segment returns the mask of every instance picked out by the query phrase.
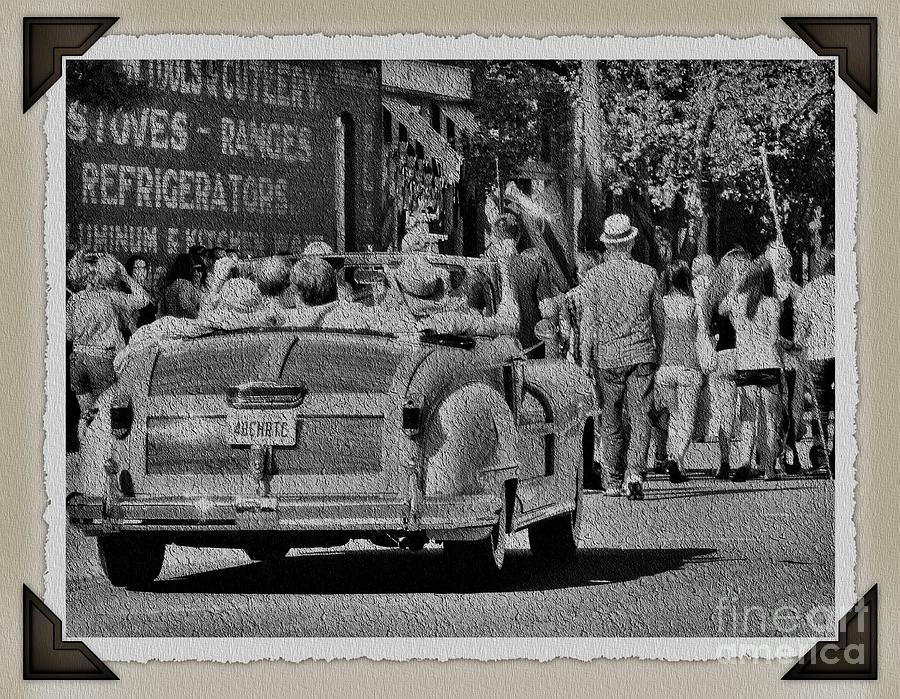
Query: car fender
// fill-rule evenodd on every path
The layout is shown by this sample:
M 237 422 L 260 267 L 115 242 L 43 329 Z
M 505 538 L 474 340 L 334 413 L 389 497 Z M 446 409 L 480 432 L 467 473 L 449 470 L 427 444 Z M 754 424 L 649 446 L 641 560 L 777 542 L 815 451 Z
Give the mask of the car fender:
M 494 388 L 482 382 L 474 382 L 454 390 L 441 401 L 425 427 L 423 442 L 425 465 L 425 491 L 428 496 L 440 495 L 451 496 L 496 491 L 505 480 L 515 478 L 519 465 L 516 443 L 516 431 L 511 412 L 502 394 Z

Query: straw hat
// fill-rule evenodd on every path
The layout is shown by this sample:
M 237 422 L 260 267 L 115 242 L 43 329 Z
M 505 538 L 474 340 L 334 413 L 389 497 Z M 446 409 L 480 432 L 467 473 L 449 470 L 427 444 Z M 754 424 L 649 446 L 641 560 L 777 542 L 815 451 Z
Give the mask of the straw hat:
M 444 291 L 444 278 L 441 274 L 439 269 L 432 265 L 424 255 L 415 253 L 408 256 L 395 271 L 395 278 L 399 286 L 404 293 L 419 299 L 430 299 L 438 295 L 442 295 Z
M 604 230 L 599 239 L 606 245 L 621 245 L 633 241 L 637 235 L 637 229 L 631 225 L 629 217 L 625 214 L 615 214 L 606 218 L 604 225 Z
M 334 254 L 334 251 L 331 245 L 323 241 L 313 241 L 304 247 L 303 254 L 306 255 L 325 256 Z
M 428 252 L 431 247 L 431 243 L 427 238 L 417 231 L 408 232 L 401 240 L 400 245 L 401 252 L 415 253 L 420 252 Z
M 223 286 L 215 308 L 201 315 L 200 322 L 213 328 L 224 330 L 231 330 L 277 324 L 280 312 L 276 304 L 270 299 L 264 297 L 255 282 L 242 278 L 229 279 Z

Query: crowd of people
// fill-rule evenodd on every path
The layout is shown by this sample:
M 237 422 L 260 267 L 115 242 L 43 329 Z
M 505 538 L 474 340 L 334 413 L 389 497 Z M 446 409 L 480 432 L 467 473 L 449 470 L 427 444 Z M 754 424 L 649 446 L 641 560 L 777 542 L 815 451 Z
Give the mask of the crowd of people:
M 429 240 L 409 242 L 401 263 L 387 274 L 382 284 L 371 286 L 372 298 L 359 300 L 326 257 L 333 252 L 325 243 L 312 243 L 299 255 L 284 253 L 252 260 L 240 259 L 233 250 L 195 248 L 177 256 L 157 292 L 148 279 L 149 260 L 142 256 L 131 257 L 124 265 L 110 254 L 78 249 L 67 263 L 67 297 L 68 387 L 76 402 L 69 404 L 69 415 L 79 414 L 76 430 L 69 430 L 71 448 L 77 448 L 76 438 L 93 419 L 97 398 L 113 384 L 132 358 L 142 350 L 165 341 L 196 337 L 213 332 L 271 326 L 314 327 L 361 330 L 416 336 L 423 332 L 492 336 L 515 335 L 520 329 L 520 311 L 510 281 L 509 269 L 515 265 L 512 232 L 502 233 L 506 226 L 513 227 L 513 221 L 496 223 L 497 243 L 489 256 L 498 271 L 499 301 L 486 312 L 469 304 L 465 294 L 451 288 L 449 271 L 428 261 Z
M 606 252 L 577 254 L 576 287 L 562 293 L 554 287 L 546 261 L 535 247 L 522 248 L 522 223 L 517 213 L 507 212 L 493 221 L 481 264 L 461 289 L 452 289 L 447 270 L 428 261 L 431 240 L 410 234 L 401 242 L 402 260 L 373 291 L 373 297 L 360 302 L 326 257 L 333 251 L 325 243 L 313 243 L 300 255 L 283 254 L 243 261 L 234 250 L 196 246 L 177 257 L 160 285 L 150 283 L 150 260 L 137 254 L 123 264 L 107 253 L 77 250 L 67 265 L 67 326 L 69 387 L 76 400 L 69 412 L 78 415 L 78 433 L 92 420 L 96 401 L 138 351 L 163 341 L 194 337 L 216 331 L 265 326 L 343 328 L 415 335 L 424 331 L 485 336 L 515 335 L 530 356 L 563 354 L 594 377 L 601 408 L 599 462 L 585 486 L 641 500 L 648 469 L 667 474 L 674 483 L 686 481 L 688 448 L 698 434 L 716 433 L 720 456 L 715 478 L 742 481 L 760 474 L 769 479 L 801 470 L 797 442 L 804 436 L 806 398 L 811 404 L 811 469 L 835 469 L 828 424 L 834 408 L 834 256 L 826 250 L 817 276 L 802 287 L 791 281 L 791 256 L 783 245 L 771 244 L 757 257 L 738 245 L 716 262 L 706 254 L 692 261 L 673 260 L 661 273 L 631 257 L 637 231 L 624 213 L 607 217 L 601 238 Z
M 834 253 L 823 249 L 816 277 L 801 287 L 791 280 L 792 257 L 785 246 L 773 241 L 756 257 L 740 245 L 727 252 L 717 263 L 707 255 L 698 255 L 690 266 L 680 259 L 669 263 L 661 275 L 630 255 L 637 233 L 626 214 L 607 217 L 601 239 L 607 248 L 602 261 L 583 255 L 578 264 L 579 285 L 570 291 L 542 302 L 543 315 L 551 321 L 568 355 L 594 374 L 601 403 L 601 462 L 590 487 L 602 488 L 607 495 L 642 499 L 651 441 L 655 433 L 653 468 L 676 482 L 685 482 L 687 449 L 706 421 L 717 435 L 720 459 L 714 478 L 742 482 L 758 475 L 770 480 L 802 471 L 797 442 L 804 436 L 806 399 L 809 395 L 813 446 L 810 453 L 810 470 L 835 469 L 829 429 L 834 407 Z M 705 410 L 700 410 L 705 387 Z

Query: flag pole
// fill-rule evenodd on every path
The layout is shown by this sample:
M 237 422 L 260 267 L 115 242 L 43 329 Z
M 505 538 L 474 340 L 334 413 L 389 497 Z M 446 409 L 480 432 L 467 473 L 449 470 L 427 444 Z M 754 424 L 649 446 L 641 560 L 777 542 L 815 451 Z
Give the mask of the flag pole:
M 771 177 L 768 162 L 768 155 L 764 145 L 760 145 L 759 147 L 765 179 L 767 185 L 769 204 L 775 224 L 777 242 L 783 245 L 783 235 L 780 220 L 777 209 L 774 187 Z
M 500 176 L 499 169 L 499 157 L 495 155 L 495 174 L 498 196 L 498 211 L 502 214 L 504 213 L 503 208 L 504 210 L 503 194 L 501 190 Z

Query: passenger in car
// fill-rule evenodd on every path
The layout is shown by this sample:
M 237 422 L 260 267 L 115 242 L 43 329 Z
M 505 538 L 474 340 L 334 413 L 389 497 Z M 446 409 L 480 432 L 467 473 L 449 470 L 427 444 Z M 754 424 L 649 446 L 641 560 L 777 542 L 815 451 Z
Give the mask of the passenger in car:
M 276 255 L 259 260 L 254 263 L 252 268 L 251 277 L 257 284 L 263 296 L 271 299 L 283 308 L 287 309 L 294 308 L 296 301 L 290 279 L 291 266 L 287 259 L 283 256 Z
M 263 296 L 255 282 L 245 278 L 229 278 L 222 286 L 216 297 L 216 303 L 204 307 L 196 320 L 170 317 L 162 318 L 137 330 L 132 337 L 129 345 L 116 356 L 114 365 L 117 372 L 121 373 L 131 358 L 143 350 L 169 342 L 202 336 L 216 332 L 283 325 L 285 311 L 271 299 Z
M 320 327 L 324 316 L 337 305 L 338 299 L 336 274 L 332 266 L 321 257 L 309 256 L 298 260 L 290 270 L 290 281 L 295 300 L 295 307 L 284 312 L 284 325 L 299 327 Z
M 290 279 L 296 301 L 294 309 L 285 310 L 283 324 L 292 327 L 314 327 L 394 332 L 397 323 L 390 318 L 388 313 L 353 301 L 350 294 L 341 294 L 336 272 L 330 264 L 320 256 L 306 256 L 296 262 L 291 270 Z
M 486 243 L 484 259 L 504 262 L 509 269 L 510 285 L 519 309 L 518 336 L 523 348 L 529 348 L 538 344 L 534 326 L 541 320 L 539 304 L 551 296 L 551 283 L 548 267 L 540 251 L 533 246 L 518 252 L 523 226 L 519 216 L 507 213 L 499 216 L 493 224 L 491 233 Z M 481 270 L 475 273 L 467 290 L 469 305 L 480 310 L 486 317 L 494 314 L 488 290 L 491 286 L 490 275 Z M 540 356 L 540 348 L 536 349 L 535 357 Z
M 396 270 L 391 281 L 391 291 L 401 306 L 405 307 L 414 318 L 418 329 L 442 333 L 495 337 L 502 335 L 518 335 L 520 324 L 520 308 L 511 283 L 510 266 L 511 255 L 501 256 L 496 263 L 499 268 L 501 297 L 494 316 L 485 317 L 476 309 L 469 306 L 464 298 L 448 295 L 446 275 L 430 263 L 424 255 L 411 255 Z

